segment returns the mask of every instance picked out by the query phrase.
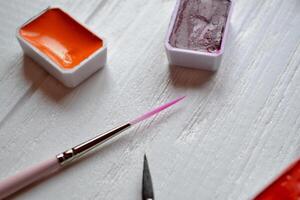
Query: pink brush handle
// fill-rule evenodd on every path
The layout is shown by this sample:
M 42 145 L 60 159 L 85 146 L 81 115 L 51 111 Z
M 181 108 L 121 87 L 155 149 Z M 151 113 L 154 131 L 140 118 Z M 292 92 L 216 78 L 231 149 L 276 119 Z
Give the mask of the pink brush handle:
M 0 199 L 2 199 L 10 195 L 27 186 L 34 182 L 39 180 L 57 171 L 61 168 L 61 166 L 58 162 L 57 157 L 53 158 L 31 167 L 23 171 L 19 172 L 15 175 L 7 178 L 1 181 L 0 182 Z

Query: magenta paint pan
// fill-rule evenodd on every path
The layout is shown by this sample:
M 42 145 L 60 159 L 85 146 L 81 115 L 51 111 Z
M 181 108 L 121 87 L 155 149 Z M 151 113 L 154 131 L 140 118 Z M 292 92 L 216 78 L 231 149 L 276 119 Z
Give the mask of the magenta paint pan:
M 177 2 L 171 18 L 165 42 L 166 53 L 170 64 L 180 66 L 214 71 L 218 69 L 223 55 L 227 36 L 228 34 L 229 24 L 233 6 L 233 0 L 177 0 Z

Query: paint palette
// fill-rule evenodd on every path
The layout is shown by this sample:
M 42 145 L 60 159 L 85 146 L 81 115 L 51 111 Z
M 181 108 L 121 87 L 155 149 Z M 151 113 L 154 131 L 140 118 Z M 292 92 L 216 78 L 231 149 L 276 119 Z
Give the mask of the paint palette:
M 50 7 L 28 21 L 19 28 L 17 32 L 17 38 L 24 52 L 37 62 L 51 74 L 63 83 L 66 87 L 75 87 L 92 74 L 105 65 L 107 54 L 107 49 L 105 40 L 99 37 L 60 8 Z
M 168 58 L 170 64 L 175 65 L 210 70 L 218 70 L 224 50 L 225 42 L 227 35 L 232 8 L 232 0 L 208 0 L 202 1 L 182 0 L 178 0 L 172 16 L 165 43 L 165 47 Z

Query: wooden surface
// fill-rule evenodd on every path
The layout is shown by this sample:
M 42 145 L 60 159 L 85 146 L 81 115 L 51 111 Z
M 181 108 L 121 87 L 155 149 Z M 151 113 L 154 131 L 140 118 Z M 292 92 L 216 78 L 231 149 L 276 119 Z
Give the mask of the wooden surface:
M 80 162 L 61 173 L 46 180 L 15 195 L 11 199 L 49 200 L 54 199 L 104 199 L 124 200 L 141 199 L 141 186 L 143 153 L 147 153 L 157 199 L 249 199 L 271 180 L 292 161 L 299 157 L 300 153 L 300 11 L 300 0 L 294 0 L 237 0 L 234 7 L 229 38 L 222 64 L 218 72 L 213 73 L 169 66 L 164 50 L 163 43 L 172 11 L 175 4 L 175 0 L 108 0 L 62 0 L 58 1 L 44 0 L 12 0 L 0 2 L 0 163 L 0 179 L 10 175 L 19 170 L 50 157 L 96 134 L 134 117 L 155 106 L 181 95 L 188 95 L 184 102 L 158 116 L 139 125 Z M 15 37 L 16 28 L 28 19 L 49 5 L 60 5 L 93 30 L 108 39 L 108 65 L 76 88 L 70 89 L 64 87 L 29 58 L 24 56 Z

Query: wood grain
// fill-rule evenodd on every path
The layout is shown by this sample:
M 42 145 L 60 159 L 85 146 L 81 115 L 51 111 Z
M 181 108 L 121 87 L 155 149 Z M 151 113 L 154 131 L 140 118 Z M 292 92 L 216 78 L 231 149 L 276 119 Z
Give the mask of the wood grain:
M 175 4 L 175 0 L 121 0 L 75 0 L 54 1 L 46 0 L 24 1 L 13 0 L 0 2 L 0 58 L 2 62 L 0 75 L 0 179 L 8 176 L 25 167 L 43 160 L 96 134 L 137 115 L 152 107 L 178 96 L 187 95 L 185 102 L 138 126 L 62 173 L 14 195 L 11 199 L 141 199 L 143 153 L 147 153 L 157 199 L 249 199 L 254 195 L 300 154 L 300 74 L 299 70 L 300 60 L 300 2 L 296 0 L 283 1 L 279 0 L 237 0 L 235 3 L 228 43 L 221 67 L 216 73 L 169 66 L 164 50 L 163 43 L 172 11 Z M 29 58 L 23 55 L 15 37 L 16 28 L 29 18 L 50 5 L 58 5 L 69 11 L 72 15 L 108 40 L 108 65 L 76 88 L 70 89 L 64 87 Z

